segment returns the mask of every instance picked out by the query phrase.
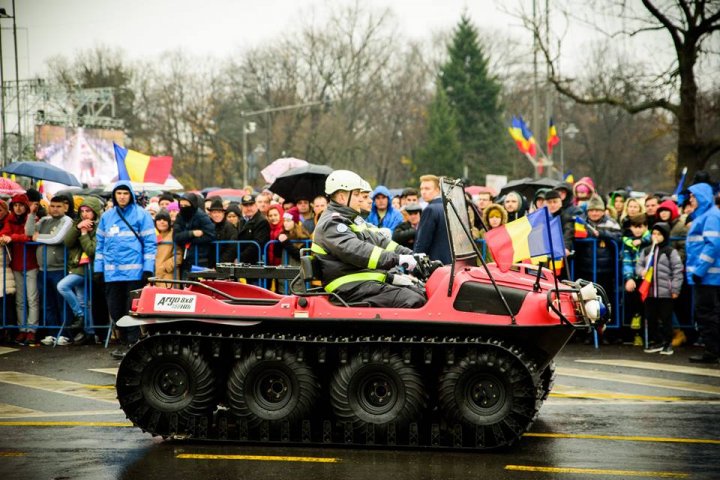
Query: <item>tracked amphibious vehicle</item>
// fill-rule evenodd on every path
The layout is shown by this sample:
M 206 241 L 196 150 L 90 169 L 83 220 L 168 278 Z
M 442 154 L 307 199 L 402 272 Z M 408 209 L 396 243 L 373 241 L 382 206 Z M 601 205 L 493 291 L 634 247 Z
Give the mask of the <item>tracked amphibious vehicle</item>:
M 601 325 L 606 319 L 607 298 L 599 287 L 589 282 L 559 282 L 549 269 L 522 263 L 503 273 L 493 264 L 485 265 L 469 233 L 467 208 L 461 184 L 443 179 L 442 190 L 454 264 L 439 268 L 423 259 L 416 270 L 423 283 L 429 301 L 419 309 L 376 308 L 361 304 L 349 304 L 313 285 L 315 275 L 311 256 L 302 257 L 300 268 L 219 264 L 214 271 L 198 273 L 193 280 L 175 282 L 174 289 L 150 285 L 135 294 L 130 313 L 119 322 L 120 326 L 143 325 L 147 335 L 130 349 L 119 368 L 116 387 L 119 401 L 129 420 L 144 431 L 167 438 L 263 443 L 490 449 L 514 444 L 531 426 L 554 381 L 554 358 L 576 330 Z M 281 295 L 255 285 L 240 283 L 237 278 L 273 278 L 280 282 L 292 278 L 292 294 Z

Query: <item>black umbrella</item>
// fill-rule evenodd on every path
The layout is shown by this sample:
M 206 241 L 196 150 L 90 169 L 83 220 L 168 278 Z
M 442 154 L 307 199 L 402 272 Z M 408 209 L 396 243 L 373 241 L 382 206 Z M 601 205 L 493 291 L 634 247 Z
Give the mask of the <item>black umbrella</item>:
M 54 182 L 70 186 L 82 187 L 82 184 L 74 175 L 60 168 L 45 162 L 37 161 L 21 161 L 11 163 L 5 167 L 0 171 L 39 180 Z
M 308 165 L 295 168 L 287 171 L 278 176 L 270 186 L 269 190 L 289 201 L 295 202 L 299 199 L 304 199 L 311 200 L 318 195 L 324 194 L 325 188 L 325 181 L 327 177 L 335 169 L 325 165 L 320 165 L 308 164 Z
M 544 188 L 548 188 L 552 189 L 560 185 L 561 181 L 548 178 L 542 178 L 536 180 L 526 176 L 525 178 L 511 181 L 501 188 L 498 197 L 502 197 L 511 191 L 515 191 L 522 194 L 530 203 L 538 189 Z

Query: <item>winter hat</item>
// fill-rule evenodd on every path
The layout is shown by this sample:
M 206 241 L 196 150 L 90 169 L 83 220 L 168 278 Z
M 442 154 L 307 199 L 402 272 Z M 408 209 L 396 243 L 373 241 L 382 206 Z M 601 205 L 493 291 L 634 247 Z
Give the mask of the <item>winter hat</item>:
M 167 211 L 170 212 L 172 211 L 179 212 L 179 205 L 178 201 L 174 201 L 167 205 Z
M 238 217 L 242 217 L 242 214 L 237 204 L 238 203 L 232 203 L 227 207 L 226 212 L 226 214 L 233 213 Z
M 191 192 L 189 192 L 184 194 L 181 198 L 188 201 L 193 208 L 197 209 L 199 204 L 197 195 Z
M 632 216 L 629 217 L 629 221 L 631 226 L 639 226 L 646 225 L 648 224 L 646 215 L 644 213 L 640 213 L 640 214 Z
M 422 207 L 417 203 L 410 203 L 404 207 L 406 212 L 410 213 L 413 212 L 420 212 L 422 211 Z
M 27 195 L 25 194 L 16 194 L 11 198 L 11 203 L 20 203 L 29 206 L 29 200 Z
M 39 202 L 42 198 L 42 194 L 37 190 L 33 188 L 30 188 L 26 190 L 26 194 L 30 202 Z
M 553 199 L 560 199 L 561 197 L 559 191 L 555 190 L 551 190 L 545 193 L 545 200 L 547 201 Z
M 665 244 L 669 241 L 670 235 L 670 227 L 668 223 L 664 222 L 657 222 L 652 226 L 652 231 L 657 231 L 663 235 L 663 242 L 661 242 L 661 246 Z
M 670 220 L 671 222 L 675 220 L 679 215 L 679 210 L 675 202 L 671 199 L 667 199 L 660 203 L 657 209 L 658 215 L 660 211 L 665 210 L 669 211 L 671 215 Z
M 589 200 L 587 204 L 587 210 L 605 210 L 605 205 L 602 199 L 602 198 L 597 195 L 593 195 Z
M 494 218 L 492 217 L 502 218 L 502 212 L 498 209 L 493 209 L 488 212 L 488 218 Z
M 221 211 L 225 211 L 225 209 L 221 197 L 214 197 L 211 202 L 210 207 L 209 205 L 208 211 L 217 211 L 217 210 Z

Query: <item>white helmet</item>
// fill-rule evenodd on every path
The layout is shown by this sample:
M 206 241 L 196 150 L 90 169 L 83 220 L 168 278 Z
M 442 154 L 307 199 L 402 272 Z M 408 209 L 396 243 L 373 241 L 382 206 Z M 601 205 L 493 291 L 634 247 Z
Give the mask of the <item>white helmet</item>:
M 365 180 L 363 180 L 363 187 L 361 188 L 361 192 L 363 193 L 367 193 L 372 192 L 372 188 L 370 184 Z
M 327 178 L 325 184 L 325 192 L 328 196 L 340 190 L 350 191 L 362 189 L 364 180 L 357 174 L 348 170 L 334 170 Z

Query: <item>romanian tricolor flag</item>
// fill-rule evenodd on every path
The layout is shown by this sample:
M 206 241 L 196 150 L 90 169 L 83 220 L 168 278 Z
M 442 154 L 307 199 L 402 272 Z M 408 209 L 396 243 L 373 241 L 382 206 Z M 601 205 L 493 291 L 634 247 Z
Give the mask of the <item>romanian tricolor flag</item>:
M 116 160 L 118 168 L 118 180 L 128 180 L 134 182 L 147 182 L 164 184 L 171 172 L 173 160 L 171 156 L 154 157 L 143 154 L 136 151 L 127 149 L 114 143 L 114 148 Z
M 521 153 L 528 154 L 535 157 L 537 153 L 537 146 L 534 137 L 532 133 L 521 116 L 517 117 L 513 116 L 511 123 L 511 125 L 508 130 L 511 136 L 515 141 Z
M 558 135 L 557 130 L 555 126 L 552 116 L 549 121 L 548 133 L 547 140 L 547 151 L 548 155 L 552 154 L 553 147 L 560 142 L 560 138 Z
M 642 279 L 640 286 L 638 287 L 638 291 L 640 295 L 641 301 L 645 301 L 649 294 L 650 289 L 653 277 L 655 259 L 657 252 L 656 245 L 657 244 L 653 243 L 650 250 L 651 253 L 647 260 L 646 265 L 646 272 Z
M 500 227 L 488 231 L 485 236 L 486 244 L 490 250 L 500 270 L 504 272 L 508 270 L 512 264 L 541 256 L 550 255 L 555 259 L 563 258 L 565 249 L 563 239 L 562 228 L 559 217 L 551 218 L 547 206 L 532 213 Z
M 574 238 L 583 239 L 588 237 L 587 224 L 585 220 L 581 217 L 575 215 L 574 230 Z

